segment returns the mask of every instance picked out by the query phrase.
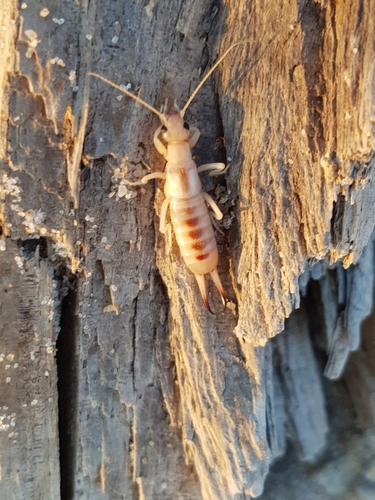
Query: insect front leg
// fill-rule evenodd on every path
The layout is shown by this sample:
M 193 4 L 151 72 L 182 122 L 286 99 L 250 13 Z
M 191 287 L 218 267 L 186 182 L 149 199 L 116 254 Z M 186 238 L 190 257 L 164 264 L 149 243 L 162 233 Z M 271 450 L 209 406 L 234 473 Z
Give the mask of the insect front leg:
M 153 141 L 155 146 L 159 153 L 165 156 L 167 152 L 167 149 L 158 137 L 160 134 L 163 125 L 162 125 L 158 127 L 154 134 Z
M 197 128 L 193 126 L 190 126 L 190 130 L 192 133 L 191 138 L 190 136 L 187 142 L 188 142 L 190 148 L 192 148 L 195 146 L 199 139 L 200 135 L 200 130 Z

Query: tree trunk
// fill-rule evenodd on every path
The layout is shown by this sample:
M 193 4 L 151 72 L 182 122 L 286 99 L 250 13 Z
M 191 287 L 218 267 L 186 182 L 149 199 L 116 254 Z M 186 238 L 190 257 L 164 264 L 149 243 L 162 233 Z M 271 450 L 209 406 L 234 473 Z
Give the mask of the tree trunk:
M 4 1 L 1 64 L 1 248 L 0 399 L 0 498 L 181 499 L 244 499 L 259 496 L 264 499 L 301 499 L 307 488 L 313 498 L 365 498 L 366 488 L 375 480 L 374 407 L 374 315 L 363 325 L 364 345 L 360 350 L 362 321 L 372 310 L 374 265 L 373 240 L 375 194 L 374 129 L 375 4 L 370 0 L 360 2 L 162 1 L 17 4 Z M 164 183 L 155 180 L 139 188 L 127 185 L 151 171 L 162 171 L 166 162 L 153 145 L 153 135 L 160 122 L 151 111 L 87 73 L 95 72 L 126 88 L 157 109 L 176 98 L 181 109 L 203 76 L 225 50 L 235 42 L 244 42 L 233 49 L 198 93 L 184 117 L 202 133 L 193 153 L 197 164 L 225 161 L 231 165 L 223 177 L 202 176 L 203 189 L 211 194 L 224 214 L 217 236 L 220 275 L 229 300 L 226 312 L 214 316 L 205 311 L 194 277 L 184 265 L 173 233 L 161 235 L 158 230 Z M 221 310 L 217 292 L 209 284 L 211 307 Z

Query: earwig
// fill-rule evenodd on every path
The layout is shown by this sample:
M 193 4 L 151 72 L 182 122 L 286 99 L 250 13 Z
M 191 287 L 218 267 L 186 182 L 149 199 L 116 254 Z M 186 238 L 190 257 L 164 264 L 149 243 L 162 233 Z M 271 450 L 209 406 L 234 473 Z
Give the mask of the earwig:
M 167 162 L 164 172 L 157 172 L 146 175 L 138 182 L 126 182 L 130 185 L 143 185 L 152 179 L 162 179 L 166 181 L 164 189 L 165 199 L 161 208 L 159 231 L 164 234 L 167 230 L 166 217 L 168 208 L 170 208 L 171 221 L 181 253 L 187 266 L 195 276 L 205 305 L 209 312 L 214 314 L 209 305 L 206 288 L 205 275 L 209 273 L 221 297 L 225 311 L 227 300 L 217 269 L 218 261 L 218 251 L 207 204 L 212 208 L 214 217 L 218 220 L 222 219 L 223 215 L 211 196 L 203 191 L 198 173 L 208 170 L 212 170 L 209 175 L 218 175 L 224 171 L 226 165 L 222 163 L 211 163 L 197 167 L 192 157 L 191 150 L 199 140 L 200 132 L 195 126 L 189 127 L 183 118 L 188 107 L 200 89 L 212 73 L 234 47 L 242 43 L 242 41 L 231 46 L 219 59 L 200 82 L 191 95 L 182 110 L 178 109 L 176 103 L 170 112 L 166 113 L 166 105 L 159 111 L 129 91 L 113 83 L 102 76 L 95 73 L 88 74 L 96 77 L 139 102 L 159 117 L 161 124 L 154 133 L 153 141 L 158 152 L 164 156 Z M 166 145 L 158 138 L 161 133 Z

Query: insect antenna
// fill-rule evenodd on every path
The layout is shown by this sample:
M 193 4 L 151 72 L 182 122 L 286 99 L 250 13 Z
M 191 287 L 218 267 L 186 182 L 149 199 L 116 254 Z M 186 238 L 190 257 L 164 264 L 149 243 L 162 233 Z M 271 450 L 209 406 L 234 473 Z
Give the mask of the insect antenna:
M 102 76 L 98 74 L 91 72 L 88 73 L 88 74 L 97 78 L 101 80 L 123 93 L 132 98 L 147 108 L 154 113 L 159 117 L 161 121 L 163 121 L 164 115 L 164 114 L 160 112 L 137 96 L 125 89 L 119 86 Z
M 190 104 L 203 85 L 213 72 L 229 53 L 232 49 L 241 44 L 245 43 L 247 42 L 237 42 L 228 48 L 225 52 L 208 72 L 195 89 L 191 95 L 183 108 L 180 113 L 182 119 Z

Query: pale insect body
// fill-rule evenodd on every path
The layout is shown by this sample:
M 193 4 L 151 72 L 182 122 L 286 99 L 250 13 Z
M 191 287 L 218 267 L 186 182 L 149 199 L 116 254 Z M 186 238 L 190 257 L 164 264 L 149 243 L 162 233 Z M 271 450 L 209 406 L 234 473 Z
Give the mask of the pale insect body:
M 204 302 L 208 310 L 212 313 L 208 300 L 205 281 L 205 274 L 210 274 L 213 281 L 220 294 L 225 308 L 227 301 L 223 287 L 217 270 L 218 260 L 218 252 L 207 203 L 212 208 L 214 217 L 220 220 L 224 216 L 212 198 L 207 193 L 203 192 L 201 183 L 198 173 L 207 170 L 213 170 L 210 175 L 221 174 L 225 167 L 223 163 L 211 163 L 197 168 L 191 154 L 191 149 L 197 143 L 200 133 L 196 127 L 189 127 L 183 118 L 186 110 L 197 93 L 206 80 L 231 50 L 239 43 L 231 46 L 209 71 L 192 94 L 181 111 L 176 106 L 167 114 L 165 109 L 160 112 L 127 90 L 114 84 L 105 78 L 95 73 L 89 74 L 104 81 L 139 102 L 159 116 L 162 124 L 154 133 L 154 144 L 157 149 L 165 158 L 167 162 L 165 172 L 157 172 L 146 175 L 140 182 L 126 182 L 131 185 L 142 185 L 153 179 L 157 178 L 166 180 L 164 189 L 165 199 L 162 205 L 160 217 L 160 232 L 165 233 L 167 229 L 166 218 L 168 208 L 170 208 L 171 221 L 181 253 L 187 266 L 195 276 Z M 162 133 L 166 146 L 162 143 L 158 136 Z

